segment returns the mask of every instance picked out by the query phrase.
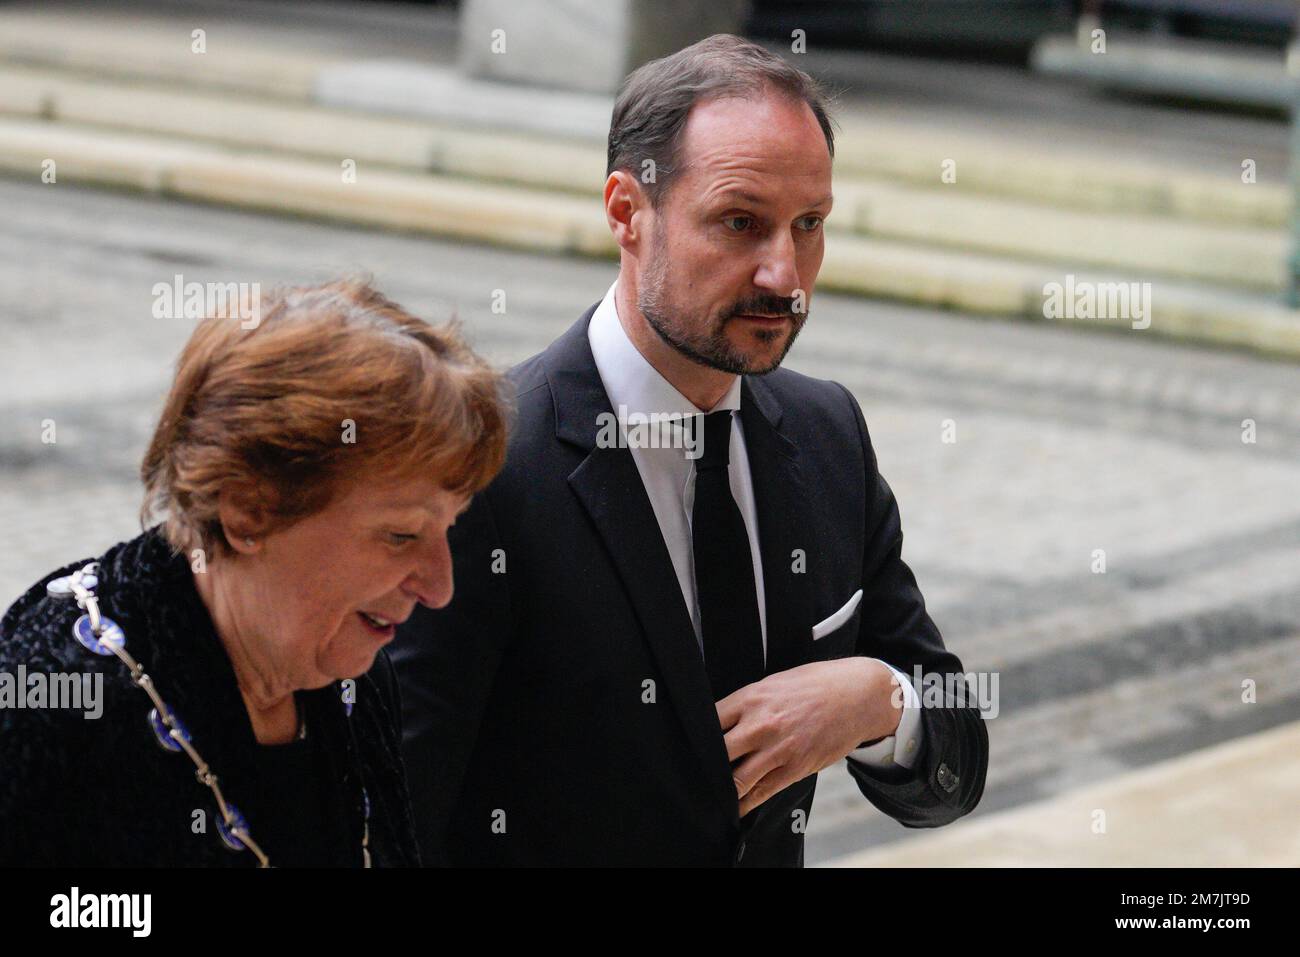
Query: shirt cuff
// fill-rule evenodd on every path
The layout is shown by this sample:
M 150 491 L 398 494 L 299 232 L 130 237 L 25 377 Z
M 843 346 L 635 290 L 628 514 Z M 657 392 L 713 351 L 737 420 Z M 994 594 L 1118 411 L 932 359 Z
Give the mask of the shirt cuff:
M 904 707 L 899 723 L 894 733 L 869 746 L 856 749 L 846 757 L 870 768 L 886 769 L 896 767 L 911 769 L 920 753 L 923 740 L 923 728 L 921 720 L 921 701 L 909 677 L 887 663 L 882 661 L 896 677 L 904 697 Z

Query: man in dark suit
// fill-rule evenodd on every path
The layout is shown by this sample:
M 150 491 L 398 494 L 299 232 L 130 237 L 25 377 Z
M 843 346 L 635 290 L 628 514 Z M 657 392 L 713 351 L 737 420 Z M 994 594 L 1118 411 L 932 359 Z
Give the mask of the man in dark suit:
M 404 625 L 392 651 L 404 697 L 405 757 L 425 860 L 457 864 L 799 865 L 818 770 L 844 759 L 867 800 L 909 828 L 942 826 L 971 811 L 983 792 L 989 742 L 979 711 L 951 698 L 923 708 L 909 675 L 961 674 L 962 663 L 945 647 L 901 552 L 902 532 L 894 496 L 880 473 L 862 412 L 844 387 L 777 368 L 803 324 L 823 252 L 822 222 L 830 210 L 833 137 L 822 94 L 808 77 L 751 42 L 717 35 L 633 73 L 619 95 L 611 128 L 604 208 L 621 252 L 618 281 L 561 339 L 511 372 L 519 410 L 506 466 L 451 532 L 456 592 L 446 609 L 420 611 Z

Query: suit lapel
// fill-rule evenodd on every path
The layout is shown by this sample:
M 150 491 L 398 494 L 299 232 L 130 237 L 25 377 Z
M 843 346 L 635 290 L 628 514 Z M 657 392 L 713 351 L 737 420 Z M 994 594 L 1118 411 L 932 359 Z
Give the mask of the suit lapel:
M 806 662 L 810 640 L 810 615 L 808 578 L 795 561 L 800 549 L 806 560 L 817 544 L 808 539 L 814 528 L 810 513 L 813 501 L 800 465 L 798 450 L 780 431 L 782 410 L 763 380 L 746 376 L 742 386 L 741 415 L 758 520 L 765 595 L 768 675 Z
M 556 411 L 556 437 L 586 450 L 588 455 L 569 477 L 569 484 L 589 516 L 619 575 L 664 679 L 666 695 L 676 711 L 704 771 L 707 786 L 738 823 L 734 785 L 712 695 L 695 634 L 666 545 L 631 452 L 625 448 L 596 448 L 598 416 L 612 411 L 589 347 L 587 326 L 594 307 L 547 352 L 546 370 Z
M 741 413 L 759 531 L 759 544 L 763 571 L 767 650 L 766 671 L 769 675 L 807 662 L 810 648 L 808 577 L 795 562 L 798 548 L 806 555 L 815 548 L 808 536 L 815 534 L 811 513 L 812 501 L 800 463 L 798 449 L 781 431 L 782 409 L 763 380 L 746 376 L 742 384 Z M 778 802 L 768 801 L 747 818 L 741 832 L 751 832 Z

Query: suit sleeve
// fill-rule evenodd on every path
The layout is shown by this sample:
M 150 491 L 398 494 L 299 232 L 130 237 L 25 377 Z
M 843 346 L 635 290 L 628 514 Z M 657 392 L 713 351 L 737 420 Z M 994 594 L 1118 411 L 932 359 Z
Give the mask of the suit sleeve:
M 454 593 L 451 603 L 436 612 L 419 605 L 388 650 L 397 673 L 402 705 L 403 749 L 416 831 L 424 862 L 433 866 L 451 864 L 448 840 L 464 779 L 474 749 L 481 721 L 511 628 L 510 598 L 507 583 L 506 545 L 499 536 L 488 499 L 489 490 L 479 494 L 448 535 L 453 558 Z
M 987 730 L 974 697 L 950 693 L 957 679 L 944 680 L 944 675 L 964 676 L 964 668 L 956 655 L 946 649 L 938 629 L 928 614 L 913 572 L 901 557 L 903 537 L 899 510 L 893 492 L 881 474 L 861 410 L 849 391 L 844 389 L 855 416 L 865 458 L 867 482 L 862 624 L 857 654 L 876 657 L 911 677 L 920 669 L 926 683 L 945 689 L 940 707 L 925 694 L 921 711 L 923 747 L 914 767 L 883 771 L 849 760 L 848 769 L 869 802 L 907 827 L 939 827 L 972 811 L 982 796 L 987 769 L 989 747 Z

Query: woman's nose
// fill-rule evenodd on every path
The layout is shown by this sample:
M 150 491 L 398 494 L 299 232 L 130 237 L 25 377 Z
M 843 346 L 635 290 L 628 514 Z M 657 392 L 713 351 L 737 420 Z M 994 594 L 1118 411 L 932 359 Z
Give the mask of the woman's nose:
M 411 590 L 422 604 L 432 609 L 442 608 L 449 604 L 454 593 L 453 566 L 449 546 L 444 535 L 437 542 L 431 543 L 430 548 L 421 556 L 418 564 L 411 577 Z

